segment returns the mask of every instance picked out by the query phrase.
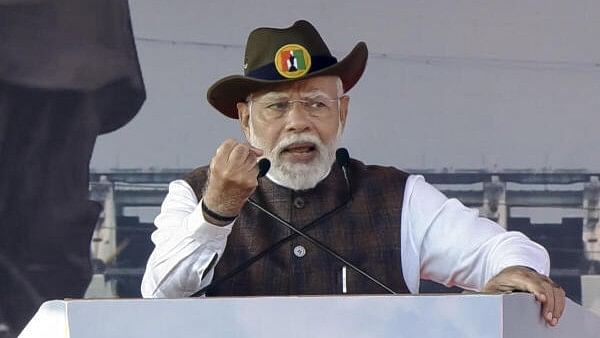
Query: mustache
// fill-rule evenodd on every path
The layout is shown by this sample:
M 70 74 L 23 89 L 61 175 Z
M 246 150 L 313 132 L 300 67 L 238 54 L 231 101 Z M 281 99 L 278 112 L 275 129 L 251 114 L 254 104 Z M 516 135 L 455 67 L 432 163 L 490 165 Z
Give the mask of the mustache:
M 323 143 L 319 138 L 314 135 L 310 134 L 295 134 L 286 137 L 278 143 L 274 149 L 273 148 L 272 154 L 277 156 L 281 154 L 285 149 L 292 145 L 299 143 L 309 143 L 313 144 L 316 149 L 319 153 L 323 153 L 326 149 L 325 145 Z

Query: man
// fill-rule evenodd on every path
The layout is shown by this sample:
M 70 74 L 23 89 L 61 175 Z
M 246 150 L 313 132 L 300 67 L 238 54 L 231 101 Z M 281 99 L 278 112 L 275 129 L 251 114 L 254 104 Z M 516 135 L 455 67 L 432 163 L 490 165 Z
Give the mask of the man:
M 299 21 L 287 29 L 260 28 L 253 31 L 248 39 L 244 64 L 244 76 L 230 76 L 216 82 L 208 91 L 208 100 L 218 111 L 231 118 L 238 118 L 248 144 L 229 139 L 220 145 L 208 167 L 198 168 L 185 179 L 172 182 L 156 223 L 157 229 L 152 237 L 156 247 L 149 260 L 142 287 L 144 297 L 180 297 L 195 294 L 220 295 L 259 295 L 418 292 L 419 280 L 423 278 L 468 289 L 492 292 L 519 290 L 531 292 L 542 305 L 543 315 L 549 324 L 556 325 L 564 307 L 564 292 L 548 278 L 549 260 L 546 250 L 519 233 L 507 232 L 498 225 L 478 215 L 454 199 L 448 199 L 420 176 L 407 174 L 394 168 L 366 165 L 356 160 L 336 164 L 336 149 L 347 119 L 349 98 L 345 93 L 353 87 L 364 71 L 368 52 L 362 41 L 340 62 L 335 59 L 314 27 L 306 21 Z M 344 260 L 334 258 L 312 241 L 285 226 L 286 222 L 327 246 Z M 257 178 L 259 171 L 257 161 L 264 156 L 272 165 L 266 177 Z M 378 282 L 356 271 L 354 265 Z

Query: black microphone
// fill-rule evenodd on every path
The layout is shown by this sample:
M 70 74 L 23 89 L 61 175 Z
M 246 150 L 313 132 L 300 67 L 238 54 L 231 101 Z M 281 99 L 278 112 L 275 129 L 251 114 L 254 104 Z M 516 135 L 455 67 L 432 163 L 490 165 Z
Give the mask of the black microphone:
M 341 168 L 345 179 L 347 188 L 352 199 L 352 193 L 349 176 L 348 174 L 349 168 L 349 160 L 350 158 L 348 150 L 345 148 L 341 148 L 337 149 L 335 154 L 336 158 L 336 161 Z
M 396 294 L 396 292 L 378 280 L 348 261 L 326 245 L 302 231 L 298 229 L 282 218 L 261 206 L 257 202 L 250 198 L 247 202 L 260 210 L 282 225 L 291 230 L 294 234 L 302 237 L 346 266 L 370 280 L 391 294 Z M 215 287 L 248 267 L 273 249 L 292 237 L 292 234 L 285 239 L 277 243 L 240 266 L 223 278 L 217 281 L 208 285 L 192 295 L 194 297 L 204 295 L 210 288 Z M 350 184 L 348 172 L 349 156 L 347 149 L 343 148 L 339 148 L 336 152 L 336 161 L 342 169 L 350 197 L 342 206 L 345 206 L 352 198 L 352 192 L 350 188 Z M 264 158 L 259 161 L 259 177 L 265 176 L 270 167 L 270 161 Z M 319 222 L 325 218 L 320 217 L 303 228 L 303 230 Z M 336 212 L 341 209 L 341 206 L 332 210 Z M 334 214 L 332 212 L 325 215 Z
M 350 158 L 348 150 L 345 148 L 340 148 L 336 150 L 336 155 L 335 153 L 336 158 L 336 162 L 341 166 L 344 171 L 346 171 L 349 161 Z
M 259 168 L 258 178 L 265 176 L 269 170 L 271 166 L 271 165 L 270 161 L 266 158 L 263 158 L 259 160 L 257 164 Z
M 191 297 L 198 297 L 207 293 L 210 289 L 214 288 L 245 270 L 263 257 L 277 249 L 286 243 L 296 238 L 299 234 L 293 233 L 283 238 L 278 241 L 236 267 L 227 274 L 216 281 L 213 280 L 211 283 L 190 296 Z M 344 201 L 344 202 L 328 212 L 315 219 L 308 224 L 302 227 L 301 231 L 307 231 L 336 214 L 348 205 L 351 201 L 351 196 Z M 204 274 L 208 273 L 214 266 L 211 261 Z
M 251 199 L 247 202 L 254 206 L 296 234 L 302 237 L 317 247 L 348 267 L 370 280 L 391 294 L 395 295 L 397 293 L 377 279 L 348 261 L 329 247 L 313 237 L 298 229 L 282 218 L 263 207 Z

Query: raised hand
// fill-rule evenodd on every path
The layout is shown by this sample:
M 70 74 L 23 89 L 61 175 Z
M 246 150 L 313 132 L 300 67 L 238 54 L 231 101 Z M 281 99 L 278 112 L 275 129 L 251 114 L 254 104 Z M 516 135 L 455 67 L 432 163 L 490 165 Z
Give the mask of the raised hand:
M 258 172 L 257 160 L 263 154 L 262 150 L 253 147 L 247 144 L 239 143 L 236 140 L 228 139 L 220 145 L 210 163 L 210 168 L 208 182 L 203 197 L 203 202 L 206 208 L 215 213 L 223 217 L 234 217 L 238 215 L 249 197 L 254 191 L 258 184 L 257 178 Z M 221 222 L 210 222 L 213 223 L 223 223 Z

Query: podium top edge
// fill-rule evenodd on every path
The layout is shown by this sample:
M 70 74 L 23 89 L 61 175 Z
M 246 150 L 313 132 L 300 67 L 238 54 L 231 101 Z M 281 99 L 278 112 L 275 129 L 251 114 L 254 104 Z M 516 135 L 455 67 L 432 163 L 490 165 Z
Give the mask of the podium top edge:
M 440 293 L 434 294 L 399 294 L 395 295 L 379 294 L 364 294 L 342 295 L 296 295 L 274 296 L 233 296 L 203 297 L 193 298 L 189 297 L 179 298 L 85 298 L 79 299 L 69 298 L 61 300 L 50 300 L 53 301 L 62 301 L 68 303 L 72 302 L 123 301 L 194 301 L 201 300 L 205 301 L 218 300 L 253 299 L 343 299 L 361 299 L 374 298 L 381 299 L 386 298 L 390 299 L 401 298 L 441 298 L 445 297 L 454 298 L 460 297 L 471 298 L 477 298 L 498 299 L 506 297 L 523 297 L 534 298 L 533 294 L 517 292 L 519 293 L 501 293 L 497 294 L 475 293 L 468 293 L 462 294 L 450 293 L 444 294 Z

